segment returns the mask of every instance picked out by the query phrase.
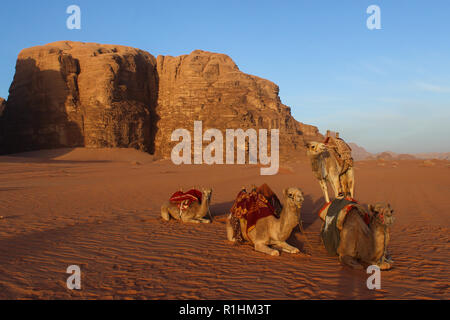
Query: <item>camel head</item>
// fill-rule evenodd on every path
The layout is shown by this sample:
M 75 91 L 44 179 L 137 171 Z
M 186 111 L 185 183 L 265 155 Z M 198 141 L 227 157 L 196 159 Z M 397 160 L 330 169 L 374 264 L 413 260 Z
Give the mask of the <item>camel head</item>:
M 302 191 L 298 188 L 294 187 L 289 187 L 291 188 L 284 189 L 283 193 L 285 197 L 285 204 L 292 203 L 295 207 L 300 208 L 301 208 L 304 201 L 304 199 Z
M 209 203 L 210 203 L 212 195 L 212 189 L 210 188 L 202 188 L 203 199 L 204 199 Z
M 395 211 L 391 208 L 390 204 L 382 203 L 377 203 L 374 205 L 369 205 L 369 210 L 373 213 L 372 216 L 372 221 L 375 221 L 381 225 L 390 226 L 393 224 L 395 219 L 393 215 Z
M 311 142 L 304 143 L 307 150 L 307 154 L 313 156 L 320 154 L 326 151 L 327 149 L 326 145 L 323 143 L 313 141 Z

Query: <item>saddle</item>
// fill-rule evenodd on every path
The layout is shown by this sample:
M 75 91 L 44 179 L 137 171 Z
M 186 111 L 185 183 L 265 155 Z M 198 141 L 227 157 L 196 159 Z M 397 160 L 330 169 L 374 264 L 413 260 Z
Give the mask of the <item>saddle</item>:
M 194 189 L 192 189 L 184 193 L 182 191 L 178 191 L 176 192 L 170 197 L 169 201 L 172 203 L 177 205 L 180 211 L 180 217 L 184 211 L 189 208 L 189 207 L 192 203 L 196 201 L 196 202 L 201 203 L 202 199 L 202 192 L 198 190 Z
M 282 205 L 278 197 L 277 196 L 270 188 L 265 182 L 264 184 L 257 188 L 256 191 L 264 196 L 272 206 L 274 208 L 275 212 L 274 212 L 278 219 L 280 215 L 282 210 Z
M 327 137 L 324 143 L 327 147 L 329 151 L 335 158 L 341 167 L 340 175 L 344 174 L 350 167 L 353 167 L 352 149 L 343 139 L 339 138 Z
M 364 208 L 355 200 L 349 197 L 338 198 L 324 205 L 324 206 L 319 212 L 319 216 L 325 223 L 321 231 L 321 237 L 324 245 L 329 254 L 336 255 L 340 240 L 340 230 L 341 232 L 347 215 L 352 209 L 356 208 L 361 217 L 368 226 L 370 222 L 370 217 Z
M 276 217 L 275 213 L 275 209 L 266 197 L 261 193 L 256 190 L 252 190 L 249 194 L 245 189 L 240 191 L 231 209 L 231 224 L 232 224 L 235 237 L 239 242 L 243 242 L 241 231 L 241 224 L 246 226 L 246 234 L 254 229 L 258 220 L 265 217 L 272 215 Z
M 368 226 L 370 222 L 370 216 L 362 206 L 354 199 L 350 197 L 343 198 L 337 198 L 325 204 L 319 212 L 319 216 L 322 221 L 326 222 L 326 216 L 337 216 L 336 224 L 337 228 L 341 231 L 347 215 L 352 209 L 356 208 L 361 217 Z

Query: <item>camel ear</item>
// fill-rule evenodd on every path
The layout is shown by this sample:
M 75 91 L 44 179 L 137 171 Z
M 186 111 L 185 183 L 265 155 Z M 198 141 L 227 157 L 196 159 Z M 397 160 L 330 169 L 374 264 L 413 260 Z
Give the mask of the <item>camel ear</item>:
M 370 212 L 375 212 L 375 206 L 371 204 L 370 205 L 369 203 L 368 208 Z
M 286 198 L 288 195 L 288 189 L 286 188 L 287 189 L 283 189 L 283 194 Z

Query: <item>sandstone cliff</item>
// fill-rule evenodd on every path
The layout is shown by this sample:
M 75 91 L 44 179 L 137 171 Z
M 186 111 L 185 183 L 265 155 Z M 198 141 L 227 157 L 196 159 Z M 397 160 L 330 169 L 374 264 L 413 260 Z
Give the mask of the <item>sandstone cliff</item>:
M 165 56 L 157 56 L 157 68 L 159 79 L 159 89 L 157 111 L 160 119 L 157 124 L 158 129 L 155 142 L 157 155 L 168 156 L 174 143 L 169 143 L 172 131 L 176 128 L 185 128 L 193 130 L 193 120 L 203 120 L 203 130 L 210 128 L 217 128 L 223 132 L 227 129 L 280 129 L 280 154 L 285 157 L 291 152 L 304 151 L 304 139 L 305 135 L 314 137 L 319 134 L 317 128 L 297 122 L 291 115 L 290 108 L 282 104 L 278 95 L 279 91 L 278 86 L 267 80 L 241 72 L 231 58 L 225 55 L 197 50 L 190 54 L 177 57 Z
M 3 144 L 2 149 L 3 153 L 17 152 L 48 148 L 81 146 L 92 147 L 133 147 L 146 151 L 152 151 L 152 111 L 155 107 L 157 90 L 156 61 L 149 53 L 137 49 L 120 46 L 67 42 L 59 42 L 23 50 L 19 55 L 16 67 L 16 73 L 10 89 L 10 93 L 2 119 Z
M 282 158 L 292 157 L 293 152 L 304 153 L 304 139 L 321 138 L 317 128 L 297 122 L 291 115 L 290 108 L 280 102 L 278 86 L 267 80 L 241 72 L 234 62 L 226 55 L 197 50 L 188 55 L 178 57 L 160 56 L 156 59 L 148 52 L 128 47 L 64 41 L 23 50 L 19 55 L 14 78 L 4 113 L 0 120 L 2 141 L 0 148 L 1 153 L 8 153 L 47 148 L 82 146 L 91 147 L 132 147 L 167 158 L 174 144 L 170 142 L 171 132 L 179 127 L 193 130 L 193 121 L 202 119 L 204 131 L 209 128 L 226 129 L 280 129 L 280 154 Z

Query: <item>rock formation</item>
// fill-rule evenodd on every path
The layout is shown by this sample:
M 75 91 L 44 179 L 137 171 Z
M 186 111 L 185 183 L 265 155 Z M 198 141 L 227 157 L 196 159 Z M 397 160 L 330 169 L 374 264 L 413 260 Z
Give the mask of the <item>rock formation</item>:
M 193 131 L 193 120 L 203 120 L 203 130 L 210 128 L 217 128 L 223 132 L 227 129 L 280 129 L 280 156 L 286 156 L 290 153 L 297 151 L 304 153 L 304 136 L 318 136 L 318 128 L 297 122 L 291 115 L 290 108 L 282 104 L 278 95 L 279 91 L 278 86 L 267 80 L 241 72 L 231 58 L 223 54 L 213 53 L 197 50 L 190 54 L 177 57 L 165 56 L 157 56 L 157 68 L 159 79 L 159 89 L 157 111 L 159 117 L 158 128 L 155 142 L 157 154 L 165 157 L 169 156 L 174 143 L 169 143 L 172 131 L 177 128 L 185 128 Z
M 440 153 L 432 152 L 430 153 L 424 153 L 414 154 L 415 157 L 421 159 L 431 159 L 446 160 L 450 160 L 450 152 L 446 152 Z
M 177 57 L 160 56 L 156 59 L 147 52 L 129 47 L 64 41 L 23 50 L 19 55 L 14 78 L 4 112 L 0 119 L 0 153 L 12 153 L 38 149 L 81 146 L 90 147 L 132 147 L 166 158 L 170 157 L 171 149 L 177 142 L 170 142 L 171 134 L 177 128 L 193 129 L 194 120 L 203 120 L 203 131 L 209 128 L 226 129 L 280 129 L 280 157 L 291 158 L 294 151 L 304 155 L 304 139 L 322 139 L 317 128 L 297 122 L 291 115 L 290 108 L 280 102 L 278 86 L 267 80 L 241 72 L 231 58 L 225 55 L 197 50 L 190 54 Z
M 67 42 L 58 42 L 47 45 L 25 49 L 19 55 L 16 67 L 16 73 L 10 89 L 10 93 L 1 122 L 3 137 L 2 153 L 8 153 L 51 148 L 80 146 L 93 147 L 129 147 L 152 152 L 153 141 L 152 132 L 157 90 L 156 59 L 148 53 L 137 49 L 122 46 Z
M 365 150 L 365 148 L 361 147 L 354 143 L 349 143 L 350 148 L 351 146 L 352 152 L 352 156 L 355 161 L 357 161 L 364 160 L 374 155 Z
M 0 96 L 0 118 L 2 114 L 5 107 L 6 101 L 2 98 Z

